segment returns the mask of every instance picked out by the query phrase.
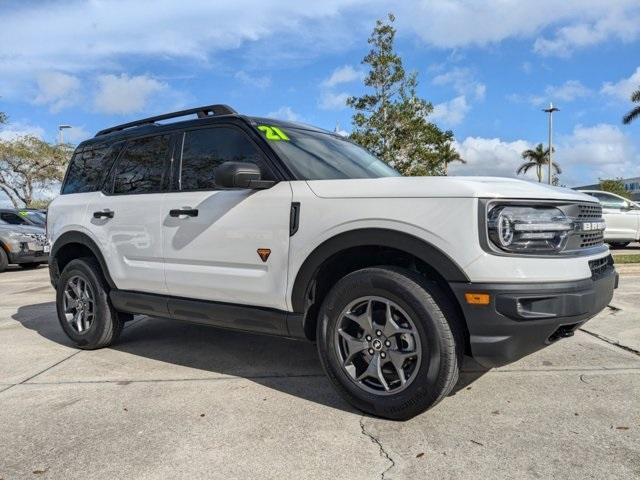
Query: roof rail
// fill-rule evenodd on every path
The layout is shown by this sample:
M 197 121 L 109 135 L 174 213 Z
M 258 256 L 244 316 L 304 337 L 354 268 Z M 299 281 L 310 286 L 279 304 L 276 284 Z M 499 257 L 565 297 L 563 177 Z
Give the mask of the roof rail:
M 232 108 L 223 104 L 216 104 L 189 109 L 142 119 L 101 130 L 95 135 L 96 137 L 130 128 L 144 125 L 153 124 L 157 121 L 185 116 L 193 114 L 197 114 L 197 118 L 204 118 L 208 116 L 223 115 L 229 115 L 238 113 Z

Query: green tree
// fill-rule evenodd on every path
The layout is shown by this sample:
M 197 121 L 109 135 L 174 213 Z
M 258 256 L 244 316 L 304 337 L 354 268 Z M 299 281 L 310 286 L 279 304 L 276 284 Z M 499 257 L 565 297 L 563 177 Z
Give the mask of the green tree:
M 528 149 L 522 152 L 522 157 L 525 161 L 516 171 L 517 174 L 526 174 L 530 169 L 535 168 L 539 183 L 542 182 L 544 168 L 548 168 L 549 156 L 549 148 L 544 148 L 542 143 L 537 145 L 535 149 Z M 554 161 L 552 162 L 553 168 L 558 175 L 562 173 L 560 166 Z
M 640 92 L 640 88 L 632 93 L 630 98 L 632 102 L 639 104 L 630 110 L 623 118 L 623 124 L 630 124 L 636 117 L 640 116 Z
M 631 194 L 627 191 L 621 178 L 615 179 L 601 179 L 599 184 L 601 190 L 617 194 L 624 197 L 624 198 L 631 199 Z
M 8 141 L 0 141 L 0 190 L 6 194 L 16 208 L 34 204 L 33 194 L 35 189 L 45 188 L 57 181 L 61 181 L 64 174 L 64 168 L 71 157 L 71 149 L 69 145 L 63 145 L 51 144 L 33 136 L 24 136 Z
M 461 156 L 459 152 L 455 149 L 450 141 L 446 141 L 446 142 L 439 144 L 436 150 L 438 157 L 443 164 L 444 175 L 448 175 L 448 167 L 450 163 L 455 162 L 468 163 Z
M 351 139 L 369 150 L 381 159 L 405 175 L 425 175 L 444 174 L 445 165 L 438 155 L 437 149 L 439 145 L 453 142 L 453 135 L 451 131 L 444 132 L 426 118 L 433 110 L 432 104 L 417 95 L 417 72 L 406 74 L 400 57 L 394 50 L 395 29 L 392 25 L 395 20 L 394 14 L 388 14 L 388 21 L 378 20 L 368 42 L 372 47 L 370 51 L 364 58 L 362 63 L 369 66 L 369 72 L 363 83 L 370 91 L 359 97 L 350 97 L 346 103 L 355 110 L 352 120 L 354 126 Z

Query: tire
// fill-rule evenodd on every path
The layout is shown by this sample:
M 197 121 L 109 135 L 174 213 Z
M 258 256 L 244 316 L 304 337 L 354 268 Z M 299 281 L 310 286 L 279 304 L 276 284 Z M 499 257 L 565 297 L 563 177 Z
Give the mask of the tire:
M 613 248 L 619 248 L 621 249 L 626 247 L 632 242 L 610 242 L 609 245 Z
M 19 267 L 25 270 L 31 270 L 36 269 L 42 264 L 38 263 L 21 263 L 23 264 L 19 264 Z
M 359 270 L 342 278 L 326 296 L 319 313 L 317 344 L 323 369 L 337 390 L 351 405 L 369 414 L 395 420 L 409 419 L 436 405 L 451 391 L 457 382 L 464 346 L 464 338 L 454 306 L 446 294 L 434 283 L 411 271 L 383 266 Z M 358 380 L 367 363 L 367 358 L 373 359 L 377 353 L 384 382 L 372 377 Z M 409 335 L 401 334 L 387 335 L 387 321 L 379 328 L 383 312 L 392 311 L 396 326 L 404 326 L 402 331 L 412 331 Z M 366 313 L 372 310 L 375 323 L 373 340 L 368 342 L 359 322 Z M 367 342 L 369 347 L 356 355 L 347 369 L 342 365 L 346 357 L 350 358 L 351 346 L 343 335 L 348 329 L 350 338 L 357 337 L 360 344 L 352 350 L 357 351 Z M 395 367 L 394 351 L 413 358 L 405 358 L 399 370 Z M 406 344 L 405 337 L 414 346 L 413 352 L 405 353 L 400 343 Z M 389 349 L 376 351 L 381 344 L 375 344 L 376 337 L 382 339 Z M 359 314 L 346 316 L 345 309 Z M 400 369 L 406 382 L 401 384 Z M 364 297 L 364 303 L 373 302 L 364 307 L 360 303 Z M 361 319 L 353 323 L 352 318 Z M 404 316 L 410 317 L 406 323 Z M 385 332 L 380 336 L 382 328 Z
M 0 273 L 5 271 L 8 266 L 8 257 L 2 246 L 0 244 Z
M 61 274 L 56 295 L 56 304 L 59 322 L 64 331 L 77 347 L 88 350 L 102 348 L 108 346 L 118 339 L 123 327 L 123 322 L 121 317 L 111 304 L 108 295 L 109 289 L 98 263 L 92 258 L 73 259 L 68 263 Z M 70 296 L 76 296 L 70 283 L 81 290 L 90 292 L 94 301 L 84 310 L 93 312 L 80 320 L 81 328 L 75 320 L 68 320 L 65 311 L 65 294 L 68 286 L 71 291 Z M 87 289 L 82 288 L 84 284 L 88 285 Z M 80 294 L 79 299 L 87 298 Z M 72 313 L 79 311 L 73 308 Z

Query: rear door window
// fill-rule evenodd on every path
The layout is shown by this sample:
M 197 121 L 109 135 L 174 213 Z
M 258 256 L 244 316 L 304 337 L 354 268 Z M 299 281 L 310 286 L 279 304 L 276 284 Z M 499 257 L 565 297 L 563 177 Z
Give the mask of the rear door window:
M 165 182 L 167 161 L 169 156 L 170 140 L 170 135 L 159 135 L 129 141 L 114 168 L 113 177 L 113 194 L 129 194 L 154 193 L 162 191 Z
M 17 214 L 12 212 L 0 212 L 0 219 L 7 224 L 16 225 L 28 225 L 29 223 L 28 221 Z
M 263 179 L 273 179 L 271 172 L 267 169 L 262 153 L 246 134 L 237 128 L 220 126 L 186 131 L 182 148 L 182 153 L 180 183 L 180 190 L 211 190 L 216 189 L 215 174 L 215 168 L 225 162 L 231 161 L 255 163 L 260 168 Z
M 82 193 L 101 190 L 104 181 L 122 144 L 115 144 L 110 146 L 103 145 L 92 148 L 86 148 L 76 152 L 73 156 L 69 166 L 67 175 L 62 190 L 61 194 Z

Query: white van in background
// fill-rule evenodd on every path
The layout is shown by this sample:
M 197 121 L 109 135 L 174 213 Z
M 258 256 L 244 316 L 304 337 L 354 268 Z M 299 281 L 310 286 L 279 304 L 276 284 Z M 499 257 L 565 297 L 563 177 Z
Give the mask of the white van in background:
M 582 190 L 580 191 L 597 198 L 601 203 L 603 210 L 603 214 L 606 224 L 606 228 L 604 234 L 604 240 L 613 247 L 624 248 L 630 243 L 636 241 L 640 241 L 640 204 L 613 193 L 595 190 Z

